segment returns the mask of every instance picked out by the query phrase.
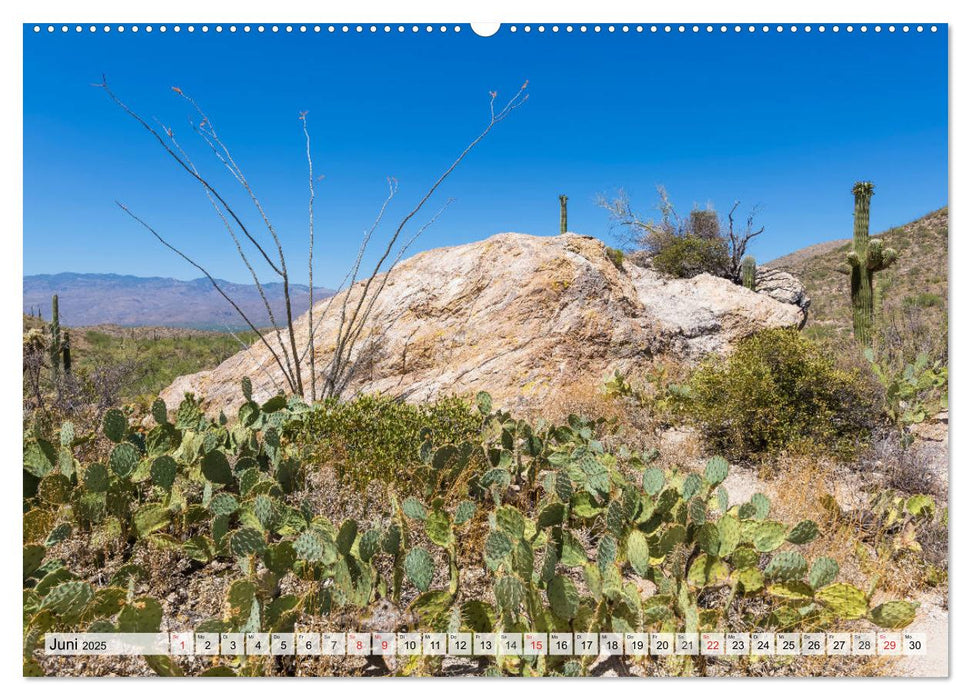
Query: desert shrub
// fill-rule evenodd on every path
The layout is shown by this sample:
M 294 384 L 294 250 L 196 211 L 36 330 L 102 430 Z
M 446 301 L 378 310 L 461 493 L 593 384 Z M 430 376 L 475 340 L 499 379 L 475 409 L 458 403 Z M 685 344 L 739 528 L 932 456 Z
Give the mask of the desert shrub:
M 773 329 L 760 332 L 742 341 L 729 358 L 709 360 L 693 374 L 690 383 L 691 398 L 685 409 L 699 425 L 712 447 L 730 456 L 743 458 L 786 451 L 813 451 L 846 458 L 853 455 L 865 444 L 879 414 L 868 378 L 859 370 L 840 367 L 826 349 L 791 329 Z
M 940 295 L 929 292 L 923 292 L 916 295 L 905 297 L 903 301 L 904 305 L 921 308 L 939 307 L 944 306 L 944 300 Z
M 407 483 L 414 469 L 421 464 L 420 451 L 422 444 L 429 439 L 439 444 L 462 442 L 478 434 L 482 419 L 465 400 L 457 397 L 446 397 L 434 402 L 415 405 L 379 395 L 365 395 L 349 401 L 329 399 L 316 405 L 313 411 L 287 427 L 287 436 L 297 444 L 305 447 L 316 462 L 335 464 L 342 478 L 362 488 L 374 478 L 390 483 Z
M 689 278 L 702 273 L 707 273 L 719 276 L 726 276 L 729 264 L 728 249 L 723 239 L 690 234 L 665 236 L 653 244 L 653 268 L 661 273 L 681 278 Z
M 752 210 L 743 226 L 736 222 L 737 201 L 723 220 L 715 209 L 694 207 L 686 217 L 679 216 L 663 187 L 658 187 L 660 201 L 657 207 L 661 215 L 659 219 L 646 218 L 634 210 L 626 193 L 621 191 L 611 200 L 601 194 L 598 199 L 599 204 L 608 211 L 612 223 L 625 231 L 622 238 L 630 249 L 633 264 L 641 265 L 645 257 L 657 271 L 674 277 L 687 278 L 706 273 L 729 279 L 737 284 L 742 284 L 742 265 L 749 242 L 764 231 L 764 227 L 755 228 L 756 209 Z
M 615 267 L 619 270 L 623 270 L 624 252 L 619 249 L 611 247 L 606 247 L 605 252 L 608 258 Z

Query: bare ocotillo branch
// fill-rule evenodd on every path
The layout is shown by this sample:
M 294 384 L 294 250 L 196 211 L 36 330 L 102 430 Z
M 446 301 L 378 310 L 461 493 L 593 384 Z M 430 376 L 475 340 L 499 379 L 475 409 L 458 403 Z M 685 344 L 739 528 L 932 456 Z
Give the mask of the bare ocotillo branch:
M 122 203 L 117 205 L 163 244 L 205 275 L 214 288 L 230 305 L 270 352 L 286 381 L 289 391 L 304 395 L 302 363 L 309 353 L 310 389 L 311 400 L 318 399 L 316 331 L 314 308 L 315 180 L 310 135 L 305 112 L 299 114 L 305 139 L 309 189 L 308 212 L 308 263 L 310 306 L 308 317 L 308 343 L 303 353 L 298 354 L 286 258 L 280 239 L 260 201 L 227 147 L 219 137 L 211 120 L 194 100 L 177 87 L 172 89 L 191 104 L 202 121 L 191 126 L 249 196 L 276 248 L 276 256 L 271 256 L 268 250 L 246 226 L 239 215 L 210 181 L 204 177 L 175 138 L 172 130 L 160 125 L 161 133 L 119 99 L 104 81 L 96 86 L 102 88 L 112 101 L 150 133 L 172 159 L 202 186 L 210 203 L 230 235 L 238 254 L 251 275 L 267 310 L 277 342 L 275 346 L 204 267 L 172 244 Z M 528 99 L 526 82 L 498 112 L 495 105 L 496 92 L 490 93 L 490 118 L 486 126 L 465 148 L 398 223 L 369 275 L 361 279 L 360 294 L 355 303 L 350 302 L 351 292 L 357 282 L 365 252 L 397 191 L 397 180 L 389 178 L 389 193 L 371 226 L 364 232 L 357 256 L 341 285 L 344 290 L 333 357 L 326 365 L 323 392 L 326 397 L 342 393 L 354 372 L 355 364 L 351 358 L 390 273 L 413 243 L 447 209 L 450 200 L 402 246 L 398 242 L 405 228 L 470 152 L 494 127 Z M 286 317 L 284 338 L 262 283 L 245 250 L 237 228 L 282 282 Z M 387 271 L 382 269 L 391 258 Z M 376 282 L 383 270 L 384 277 Z M 325 315 L 333 299 L 324 310 Z
M 151 234 L 163 244 L 205 275 L 215 289 L 233 308 L 251 330 L 255 332 L 262 342 L 271 353 L 276 363 L 289 379 L 286 369 L 279 356 L 263 334 L 250 320 L 246 314 L 239 306 L 222 288 L 208 270 L 174 246 L 159 234 L 155 229 L 133 213 L 130 209 L 120 202 L 115 203 L 137 222 L 147 229 Z M 291 384 L 291 391 L 295 391 L 296 387 Z

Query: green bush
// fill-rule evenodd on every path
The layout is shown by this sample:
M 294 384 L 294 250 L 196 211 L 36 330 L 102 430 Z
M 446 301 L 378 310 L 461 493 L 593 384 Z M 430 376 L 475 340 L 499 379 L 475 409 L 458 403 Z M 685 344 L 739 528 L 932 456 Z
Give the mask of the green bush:
M 860 371 L 838 367 L 831 353 L 793 329 L 774 329 L 760 332 L 742 341 L 734 353 L 727 358 L 708 361 L 693 374 L 690 384 L 691 397 L 686 410 L 701 428 L 712 448 L 735 458 L 747 458 L 784 451 L 817 452 L 848 459 L 865 445 L 879 415 L 871 386 Z
M 420 448 L 427 439 L 439 444 L 464 441 L 478 435 L 483 419 L 463 398 L 447 397 L 434 402 L 414 405 L 383 396 L 365 395 L 346 402 L 330 399 L 314 406 L 313 410 L 287 427 L 286 435 L 294 444 L 306 448 L 311 458 L 320 463 L 334 463 L 342 477 L 352 484 L 362 488 L 374 478 L 388 483 L 405 485 L 415 469 L 421 465 Z
M 727 276 L 730 265 L 728 248 L 724 239 L 718 237 L 714 238 L 691 234 L 671 235 L 657 245 L 652 260 L 653 268 L 662 273 L 681 278 L 689 278 L 702 273 L 707 273 L 722 277 Z
M 606 247 L 605 252 L 608 258 L 615 267 L 619 270 L 623 270 L 624 252 L 619 249 L 611 247 Z

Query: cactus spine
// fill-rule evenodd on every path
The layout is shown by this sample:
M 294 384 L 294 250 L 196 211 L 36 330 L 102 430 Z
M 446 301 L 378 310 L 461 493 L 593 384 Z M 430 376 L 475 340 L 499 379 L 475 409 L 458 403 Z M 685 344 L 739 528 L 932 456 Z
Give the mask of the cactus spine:
M 882 241 L 876 240 L 871 241 L 869 235 L 869 223 L 870 201 L 874 191 L 873 183 L 867 182 L 857 182 L 852 189 L 855 200 L 853 248 L 847 257 L 850 278 L 854 336 L 860 342 L 866 345 L 871 343 L 874 311 L 873 275 L 894 263 L 897 257 L 896 251 L 891 248 L 883 248 Z
M 567 218 L 567 206 L 568 196 L 560 194 L 559 196 L 560 206 L 560 234 L 566 233 L 568 229 Z
M 742 261 L 742 283 L 744 287 L 754 291 L 756 286 L 756 262 L 754 257 L 749 255 L 744 257 Z
M 59 314 L 58 297 L 55 293 L 52 298 L 52 314 L 50 326 L 51 341 L 50 350 L 50 363 L 52 375 L 56 385 L 60 373 L 61 351 L 61 337 L 59 321 Z

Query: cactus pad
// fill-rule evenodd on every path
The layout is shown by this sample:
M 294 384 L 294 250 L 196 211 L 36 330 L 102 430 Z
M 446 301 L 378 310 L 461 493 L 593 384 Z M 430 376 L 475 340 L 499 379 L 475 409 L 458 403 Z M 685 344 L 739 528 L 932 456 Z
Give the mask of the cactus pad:
M 602 573 L 615 561 L 617 553 L 617 540 L 611 535 L 607 534 L 602 537 L 598 545 L 596 554 L 598 567 Z
M 44 477 L 40 482 L 38 486 L 38 494 L 42 500 L 51 505 L 57 505 L 66 503 L 70 496 L 72 488 L 71 481 L 68 477 L 60 473 L 51 473 Z
M 293 547 L 298 558 L 306 561 L 331 563 L 336 560 L 337 551 L 335 546 L 327 542 L 323 535 L 309 528 L 301 533 L 294 542 Z
M 230 534 L 230 551 L 235 557 L 262 553 L 265 547 L 265 542 L 262 534 L 257 530 L 250 528 L 242 528 Z
M 230 484 L 234 482 L 232 471 L 228 459 L 224 453 L 218 450 L 209 450 L 204 456 L 202 462 L 202 473 L 208 481 L 218 484 Z
M 803 520 L 792 528 L 786 539 L 793 544 L 802 545 L 814 540 L 819 534 L 819 529 L 815 522 L 811 520 Z
M 435 571 L 435 566 L 434 561 L 428 551 L 421 547 L 416 547 L 407 553 L 404 564 L 406 576 L 416 587 L 419 591 L 423 593 L 427 591 L 433 579 Z
M 109 465 L 114 473 L 122 478 L 127 478 L 134 470 L 139 460 L 139 454 L 137 448 L 133 445 L 129 443 L 122 443 L 115 446 L 109 457 Z
M 793 551 L 786 551 L 775 554 L 765 570 L 765 575 L 770 578 L 780 581 L 788 581 L 798 579 L 802 579 L 806 573 L 808 568 L 806 560 L 800 553 Z
M 719 556 L 721 544 L 719 530 L 716 524 L 712 523 L 706 523 L 696 530 L 695 538 L 701 550 L 710 556 L 717 557 Z
M 359 554 L 362 561 L 369 562 L 380 550 L 381 531 L 372 528 L 363 533 L 359 541 Z
M 508 575 L 500 578 L 494 585 L 494 592 L 497 604 L 499 608 L 508 614 L 514 614 L 518 612 L 526 594 L 525 589 L 522 582 L 515 576 Z
M 869 612 L 869 620 L 881 627 L 891 629 L 900 629 L 907 626 L 913 622 L 916 612 L 916 605 L 906 601 L 890 601 L 877 606 Z
M 574 618 L 579 610 L 580 598 L 576 587 L 571 580 L 561 575 L 556 575 L 550 580 L 547 590 L 547 595 L 552 612 L 558 617 L 565 620 L 570 620 Z
M 642 577 L 646 577 L 650 569 L 650 554 L 647 539 L 641 531 L 635 529 L 627 536 L 627 557 L 629 562 L 636 573 Z
M 430 513 L 425 522 L 425 530 L 428 537 L 433 543 L 441 547 L 448 548 L 454 543 L 449 516 L 444 511 L 436 510 Z
M 160 630 L 162 616 L 162 608 L 160 604 L 155 598 L 146 596 L 138 598 L 126 605 L 118 615 L 118 631 L 124 633 L 152 633 Z
M 157 424 L 162 425 L 167 423 L 167 407 L 164 401 L 160 398 L 156 398 L 153 403 L 151 409 L 151 413 Z
M 839 565 L 835 560 L 829 557 L 821 557 L 815 560 L 809 572 L 809 583 L 812 588 L 817 590 L 833 582 L 839 571 Z
M 476 397 L 476 404 L 479 411 L 483 416 L 489 415 L 492 411 L 492 406 L 493 404 L 491 395 L 484 391 L 479 391 Z
M 408 497 L 402 503 L 402 510 L 407 517 L 418 520 L 424 520 L 427 516 L 427 511 L 423 503 L 415 497 Z
M 493 531 L 488 536 L 485 542 L 485 551 L 484 555 L 487 566 L 492 570 L 496 570 L 511 552 L 513 548 L 511 540 L 504 534 L 498 531 Z
M 225 492 L 220 492 L 213 496 L 209 504 L 210 509 L 215 516 L 223 515 L 228 516 L 234 513 L 238 509 L 239 505 L 236 499 L 232 494 Z
M 462 525 L 471 519 L 475 515 L 476 506 L 473 501 L 466 500 L 459 503 L 455 510 L 454 517 L 454 524 L 458 526 Z
M 253 499 L 252 506 L 253 513 L 263 528 L 270 528 L 277 518 L 277 514 L 278 510 L 273 498 L 264 494 L 259 494 Z
M 857 619 L 865 616 L 868 612 L 867 597 L 863 591 L 849 584 L 834 583 L 815 592 L 815 599 L 828 607 L 839 617 L 846 620 Z
M 81 616 L 84 609 L 94 596 L 94 591 L 91 585 L 84 581 L 66 581 L 55 586 L 45 595 L 41 604 L 41 609 L 50 610 L 53 614 L 63 617 L 76 619 Z
M 123 412 L 118 409 L 109 409 L 104 415 L 102 423 L 102 429 L 105 436 L 109 438 L 112 442 L 121 443 L 127 434 L 128 430 L 128 421 Z
M 729 469 L 729 465 L 726 459 L 720 456 L 715 456 L 708 460 L 705 468 L 704 477 L 706 482 L 712 486 L 716 486 L 722 482 L 727 477 Z
M 653 496 L 659 494 L 664 487 L 664 472 L 656 467 L 652 467 L 649 469 L 644 469 L 643 490 Z
M 154 484 L 167 491 L 171 489 L 175 481 L 178 465 L 172 457 L 167 455 L 163 455 L 155 459 L 151 467 L 151 478 Z
M 345 556 L 349 555 L 358 534 L 358 523 L 353 519 L 347 519 L 342 524 L 335 539 L 338 550 L 341 554 Z
M 132 521 L 135 529 L 139 537 L 143 538 L 152 533 L 165 528 L 169 523 L 169 512 L 165 507 L 159 504 L 147 504 L 136 511 L 132 517 Z
M 778 548 L 784 542 L 787 529 L 782 523 L 771 521 L 767 521 L 758 524 L 754 529 L 752 537 L 752 541 L 757 551 L 762 552 L 770 552 Z
M 702 478 L 696 474 L 689 474 L 684 480 L 682 487 L 682 498 L 686 501 L 690 501 L 700 490 L 702 486 Z

